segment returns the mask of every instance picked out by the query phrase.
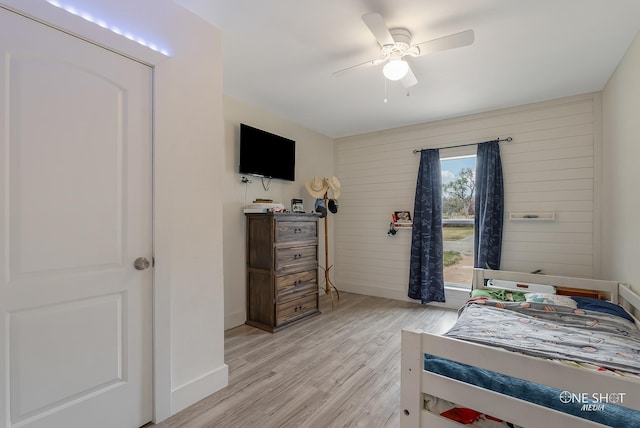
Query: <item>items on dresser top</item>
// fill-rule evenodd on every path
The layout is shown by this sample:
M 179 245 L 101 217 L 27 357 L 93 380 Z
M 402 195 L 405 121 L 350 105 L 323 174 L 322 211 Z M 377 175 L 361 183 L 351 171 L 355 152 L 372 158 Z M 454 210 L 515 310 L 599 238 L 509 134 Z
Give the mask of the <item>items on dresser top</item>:
M 258 213 L 277 212 L 284 211 L 285 208 L 283 204 L 279 203 L 267 202 L 258 202 L 254 201 L 254 203 L 246 205 L 244 209 L 244 214 L 251 213 Z

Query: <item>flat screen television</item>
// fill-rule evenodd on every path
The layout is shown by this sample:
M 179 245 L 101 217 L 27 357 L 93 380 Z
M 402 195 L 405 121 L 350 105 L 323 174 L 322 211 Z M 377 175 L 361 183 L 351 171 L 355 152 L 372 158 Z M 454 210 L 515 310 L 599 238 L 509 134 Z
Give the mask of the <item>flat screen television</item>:
M 295 141 L 244 124 L 240 124 L 240 158 L 239 173 L 264 177 L 291 181 L 295 181 Z

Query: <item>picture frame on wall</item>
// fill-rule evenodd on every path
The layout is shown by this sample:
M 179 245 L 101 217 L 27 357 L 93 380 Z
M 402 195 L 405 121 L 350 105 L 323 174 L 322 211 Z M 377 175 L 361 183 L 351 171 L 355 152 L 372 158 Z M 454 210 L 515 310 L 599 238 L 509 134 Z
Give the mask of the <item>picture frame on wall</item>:
M 395 222 L 411 222 L 412 220 L 411 215 L 409 211 L 394 211 L 394 214 Z

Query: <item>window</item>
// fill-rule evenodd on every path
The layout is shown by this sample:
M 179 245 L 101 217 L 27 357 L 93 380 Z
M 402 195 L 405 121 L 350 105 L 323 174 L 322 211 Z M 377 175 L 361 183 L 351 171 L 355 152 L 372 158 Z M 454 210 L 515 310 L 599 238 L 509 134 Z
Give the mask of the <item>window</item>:
M 443 192 L 443 202 L 442 206 L 443 222 L 444 271 L 444 280 L 446 284 L 464 285 L 470 287 L 473 273 L 474 228 L 475 178 L 475 168 L 476 156 L 475 154 L 453 157 L 447 157 L 441 156 L 441 164 Z

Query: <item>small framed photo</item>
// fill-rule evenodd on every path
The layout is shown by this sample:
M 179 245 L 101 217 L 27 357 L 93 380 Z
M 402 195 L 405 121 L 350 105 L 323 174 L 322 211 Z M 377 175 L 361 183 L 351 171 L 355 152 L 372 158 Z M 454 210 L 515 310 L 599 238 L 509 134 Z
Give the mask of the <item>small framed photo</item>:
M 295 213 L 304 213 L 303 200 L 301 199 L 292 199 L 291 202 L 291 211 Z
M 394 214 L 395 218 L 397 222 L 410 222 L 412 221 L 410 212 L 408 211 L 395 211 Z

